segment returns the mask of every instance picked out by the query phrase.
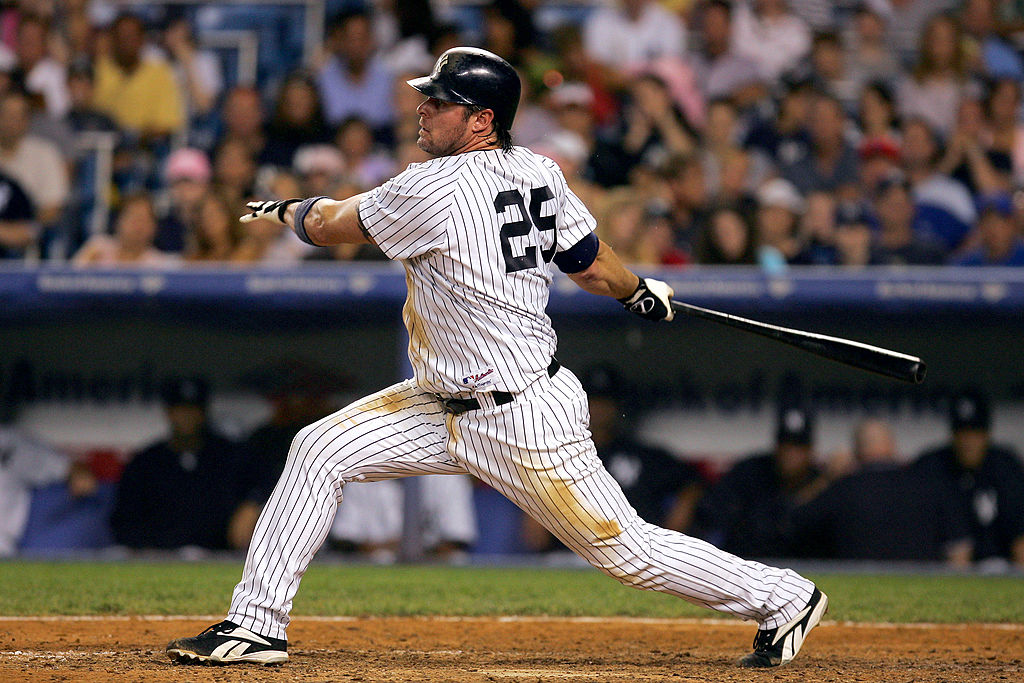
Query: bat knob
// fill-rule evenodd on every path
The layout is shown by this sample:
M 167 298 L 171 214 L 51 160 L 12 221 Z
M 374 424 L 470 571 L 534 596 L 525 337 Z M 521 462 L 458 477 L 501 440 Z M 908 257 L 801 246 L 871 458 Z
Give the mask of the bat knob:
M 911 366 L 910 371 L 912 379 L 915 384 L 919 384 L 923 382 L 927 373 L 927 365 L 922 361 L 918 361 Z

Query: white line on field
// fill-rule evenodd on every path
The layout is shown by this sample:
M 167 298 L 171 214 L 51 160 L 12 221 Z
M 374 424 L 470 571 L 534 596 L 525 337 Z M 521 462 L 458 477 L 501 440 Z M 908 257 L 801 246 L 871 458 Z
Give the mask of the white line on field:
M 573 617 L 545 616 L 381 616 L 377 617 L 347 616 L 296 616 L 293 621 L 312 623 L 343 623 L 384 620 L 416 619 L 425 621 L 479 623 L 552 623 L 662 625 L 699 625 L 750 628 L 753 623 L 730 619 L 708 618 L 660 618 L 620 616 L 604 617 L 581 616 Z M 0 615 L 0 622 L 93 622 L 162 621 L 221 621 L 223 615 L 70 615 L 6 616 Z M 918 622 L 904 623 L 840 621 L 823 621 L 823 625 L 837 625 L 850 628 L 881 629 L 917 629 L 921 630 L 948 629 L 958 630 L 979 629 L 1014 631 L 1024 631 L 1024 623 L 1012 623 L 974 622 L 960 623 Z

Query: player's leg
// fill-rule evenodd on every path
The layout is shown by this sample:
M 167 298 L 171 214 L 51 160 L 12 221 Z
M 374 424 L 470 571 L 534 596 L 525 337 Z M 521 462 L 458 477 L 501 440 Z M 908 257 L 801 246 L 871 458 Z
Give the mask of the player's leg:
M 577 379 L 563 368 L 547 386 L 529 391 L 515 402 L 491 410 L 464 414 L 457 419 L 461 441 L 452 440 L 453 452 L 466 463 L 469 470 L 519 505 L 569 547 L 597 568 L 629 586 L 672 594 L 704 607 L 759 622 L 764 630 L 783 627 L 799 617 L 815 592 L 814 584 L 791 571 L 741 559 L 700 540 L 644 522 L 627 502 L 619 486 L 602 465 L 586 431 L 587 417 L 586 400 Z
M 227 644 L 238 640 L 240 650 L 267 647 L 254 638 L 283 646 L 292 600 L 307 566 L 328 535 L 346 481 L 373 481 L 427 473 L 446 474 L 466 472 L 446 451 L 448 435 L 440 405 L 432 395 L 421 391 L 410 381 L 398 384 L 356 402 L 300 430 L 293 441 L 283 473 L 259 517 L 249 549 L 241 581 L 235 587 L 228 616 L 229 626 L 207 636 L 207 644 L 215 638 L 223 640 L 223 651 L 205 660 L 237 662 Z M 193 660 L 195 639 L 184 639 L 168 645 L 168 652 L 177 659 Z

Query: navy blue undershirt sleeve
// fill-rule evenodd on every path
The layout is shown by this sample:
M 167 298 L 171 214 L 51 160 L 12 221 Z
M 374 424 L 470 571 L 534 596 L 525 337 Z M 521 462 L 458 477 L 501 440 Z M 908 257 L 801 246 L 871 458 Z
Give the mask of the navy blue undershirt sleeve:
M 571 274 L 585 270 L 593 263 L 597 256 L 600 242 L 595 233 L 592 232 L 571 247 L 555 254 L 553 260 L 557 267 L 564 273 Z

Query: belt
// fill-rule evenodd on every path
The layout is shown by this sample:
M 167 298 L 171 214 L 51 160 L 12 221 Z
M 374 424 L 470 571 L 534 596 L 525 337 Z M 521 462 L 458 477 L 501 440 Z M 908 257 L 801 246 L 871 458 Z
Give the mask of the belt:
M 475 398 L 466 398 L 444 397 L 438 394 L 437 397 L 442 404 L 444 411 L 450 414 L 457 415 L 473 410 L 479 409 L 481 406 L 480 402 Z M 511 402 L 515 399 L 515 394 L 503 391 L 493 391 L 489 393 L 496 405 L 503 405 Z M 553 377 L 560 368 L 560 364 L 554 357 L 546 370 L 549 377 Z

